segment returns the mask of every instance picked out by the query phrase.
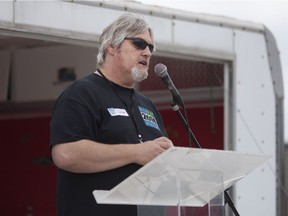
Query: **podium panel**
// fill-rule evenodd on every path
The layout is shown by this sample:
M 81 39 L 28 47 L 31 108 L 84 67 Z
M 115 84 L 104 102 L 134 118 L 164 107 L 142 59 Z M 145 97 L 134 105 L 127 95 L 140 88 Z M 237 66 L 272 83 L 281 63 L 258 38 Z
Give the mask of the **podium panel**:
M 189 170 L 178 170 L 178 169 L 173 172 L 160 177 L 156 180 L 142 185 L 140 190 L 148 191 L 152 193 L 138 194 L 139 202 L 143 204 L 146 203 L 154 203 L 145 206 L 141 205 L 138 205 L 138 216 L 183 216 L 187 215 L 200 216 L 223 216 L 224 210 L 223 180 L 223 175 L 219 172 L 208 172 Z M 154 206 L 154 205 L 158 205 L 162 202 L 164 206 Z M 142 198 L 148 195 L 147 200 Z
M 179 206 L 150 206 L 146 205 L 144 206 L 138 205 L 138 216 L 224 216 L 225 214 L 225 207 L 223 204 L 223 194 L 220 194 L 215 197 L 206 205 L 202 207 L 190 207 L 178 205 Z
M 220 208 L 224 206 L 224 197 L 223 192 L 269 158 L 271 156 L 247 154 L 230 151 L 203 149 L 199 149 L 180 147 L 172 147 L 147 164 L 109 191 L 97 190 L 92 192 L 98 204 L 121 204 L 138 205 L 139 215 L 145 215 L 144 213 L 149 207 L 142 211 L 142 206 L 151 206 L 149 215 L 151 216 L 152 210 L 159 211 L 159 215 L 169 215 L 167 209 L 172 206 L 176 206 L 178 216 L 183 212 L 184 207 L 202 208 L 206 206 L 208 214 L 206 215 L 211 215 L 212 210 Z
M 180 207 L 180 211 L 177 206 L 168 206 L 170 207 L 164 206 L 138 206 L 138 215 L 136 216 L 224 216 L 225 214 L 224 210 L 225 210 L 224 206 L 218 206 L 217 208 L 215 207 L 209 209 L 209 205 L 207 205 L 203 207 Z

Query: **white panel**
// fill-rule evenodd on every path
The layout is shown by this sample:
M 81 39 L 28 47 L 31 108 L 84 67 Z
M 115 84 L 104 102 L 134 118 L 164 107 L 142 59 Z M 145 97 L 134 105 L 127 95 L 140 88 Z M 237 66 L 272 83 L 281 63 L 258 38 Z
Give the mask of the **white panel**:
M 21 1 L 15 3 L 15 23 L 29 25 L 39 27 L 43 27 L 53 29 L 72 31 L 87 33 L 100 34 L 104 28 L 113 20 L 117 17 L 124 12 L 107 9 L 105 9 L 98 7 L 93 7 L 77 4 L 73 4 L 65 2 L 33 1 Z
M 23 24 L 36 27 L 38 32 L 42 26 L 43 27 L 51 29 L 51 31 L 60 30 L 73 31 L 85 33 L 100 34 L 104 28 L 122 14 L 126 12 L 125 11 L 102 8 L 103 7 L 95 7 L 78 4 L 74 4 L 62 2 L 50 2 L 46 1 L 42 2 L 24 1 L 17 1 L 15 9 L 15 22 L 19 24 Z M 143 15 L 146 21 L 150 24 L 153 29 L 156 41 L 160 43 L 171 44 L 172 40 L 172 20 L 165 18 L 161 18 L 153 16 Z M 54 16 L 50 16 L 52 12 Z
M 0 21 L 12 22 L 13 20 L 13 2 L 12 0 L 8 0 L 6 1 L 0 1 Z
M 166 44 L 172 45 L 172 22 L 170 19 L 158 17 L 150 16 L 144 16 L 145 19 L 149 24 L 153 30 L 154 36 L 156 43 L 156 51 L 157 49 L 157 43 Z
M 228 53 L 233 54 L 233 33 L 231 29 L 202 24 L 183 21 L 175 20 L 174 33 L 174 44 L 184 47 L 189 47 L 200 50 L 212 50 L 217 51 L 219 55 L 222 53 Z
M 65 87 L 71 83 L 71 81 L 65 82 L 58 82 L 58 70 L 62 68 L 73 68 L 75 71 L 77 79 L 93 72 L 96 67 L 96 49 L 84 47 L 70 46 L 59 45 L 59 46 L 35 48 L 31 49 L 24 49 L 15 51 L 13 63 L 12 82 L 12 101 L 30 101 L 55 100 Z
M 7 100 L 8 88 L 9 77 L 10 61 L 10 51 L 6 50 L 1 50 L 0 53 L 0 90 L 0 101 L 5 101 Z
M 235 84 L 236 90 L 235 94 L 236 101 L 234 101 L 236 116 L 235 150 L 242 152 L 261 153 L 269 154 L 273 156 L 269 161 L 237 184 L 236 189 L 237 206 L 241 215 L 252 215 L 271 216 L 276 215 L 276 177 L 274 173 L 276 160 L 275 156 L 276 148 L 276 120 L 275 99 L 272 80 L 271 79 L 264 36 L 262 34 L 240 31 L 235 31 L 235 53 L 237 53 L 235 65 Z

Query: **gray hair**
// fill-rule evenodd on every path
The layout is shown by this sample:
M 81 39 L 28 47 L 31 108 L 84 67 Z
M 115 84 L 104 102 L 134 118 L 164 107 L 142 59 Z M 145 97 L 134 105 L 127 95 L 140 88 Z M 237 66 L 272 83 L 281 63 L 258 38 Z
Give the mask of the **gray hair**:
M 100 41 L 100 45 L 97 57 L 97 68 L 101 65 L 102 65 L 105 60 L 106 54 L 106 48 L 110 45 L 117 48 L 121 45 L 122 41 L 127 37 L 132 37 L 138 34 L 141 34 L 147 31 L 149 31 L 150 34 L 153 41 L 154 41 L 152 29 L 144 19 L 144 18 L 138 15 L 130 13 L 127 13 L 120 16 L 120 17 L 105 28 L 100 36 L 99 41 Z

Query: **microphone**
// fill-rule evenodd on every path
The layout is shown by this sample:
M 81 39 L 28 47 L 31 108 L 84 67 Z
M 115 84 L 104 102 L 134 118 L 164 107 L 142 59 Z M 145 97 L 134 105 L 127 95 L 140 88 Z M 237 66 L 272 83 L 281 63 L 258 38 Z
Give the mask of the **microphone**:
M 172 94 L 173 98 L 173 102 L 179 105 L 183 108 L 184 108 L 184 104 L 180 95 L 178 91 L 172 81 L 167 71 L 167 67 L 163 64 L 162 63 L 158 63 L 154 68 L 154 70 L 155 74 L 161 78 L 164 83 L 165 83 Z

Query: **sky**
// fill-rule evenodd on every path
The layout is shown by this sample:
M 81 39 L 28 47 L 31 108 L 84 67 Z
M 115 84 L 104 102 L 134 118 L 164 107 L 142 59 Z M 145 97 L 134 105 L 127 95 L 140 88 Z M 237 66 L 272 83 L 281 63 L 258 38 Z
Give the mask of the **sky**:
M 288 12 L 287 14 L 288 6 L 288 0 L 225 0 L 154 0 L 136 0 L 145 4 L 147 4 L 160 6 L 199 13 L 200 13 L 224 16 L 238 19 L 240 20 L 253 22 L 263 24 L 270 30 L 275 37 L 280 54 L 280 58 L 282 69 L 284 88 L 284 135 L 285 143 L 288 143 Z

